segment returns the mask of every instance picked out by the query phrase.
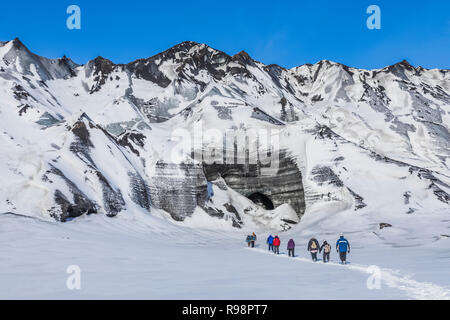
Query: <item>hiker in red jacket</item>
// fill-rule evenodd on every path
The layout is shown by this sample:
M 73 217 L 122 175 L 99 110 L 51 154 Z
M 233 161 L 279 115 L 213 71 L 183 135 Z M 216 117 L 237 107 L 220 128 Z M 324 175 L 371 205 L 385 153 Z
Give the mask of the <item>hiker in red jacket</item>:
M 279 249 L 281 242 L 278 236 L 276 235 L 273 241 L 274 251 L 275 254 L 279 254 Z

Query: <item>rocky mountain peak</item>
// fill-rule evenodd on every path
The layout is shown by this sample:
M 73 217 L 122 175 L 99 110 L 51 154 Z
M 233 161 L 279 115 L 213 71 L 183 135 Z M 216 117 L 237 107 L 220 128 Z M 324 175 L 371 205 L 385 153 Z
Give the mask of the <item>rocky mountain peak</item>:
M 11 41 L 14 47 L 19 48 L 26 48 L 25 46 L 17 36 L 16 38 Z
M 239 53 L 235 54 L 232 58 L 233 60 L 238 61 L 245 64 L 246 63 L 250 62 L 252 60 L 248 53 L 244 51 L 240 51 Z

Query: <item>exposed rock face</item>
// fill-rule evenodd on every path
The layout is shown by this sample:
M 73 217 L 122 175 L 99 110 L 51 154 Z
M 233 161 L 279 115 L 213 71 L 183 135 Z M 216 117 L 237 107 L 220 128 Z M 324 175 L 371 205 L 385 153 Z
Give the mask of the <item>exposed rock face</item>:
M 75 122 L 71 129 L 77 139 L 70 145 L 70 150 L 79 157 L 87 160 L 93 172 L 102 186 L 102 191 L 104 207 L 105 210 L 109 216 L 114 216 L 123 209 L 125 203 L 120 190 L 115 190 L 110 183 L 100 171 L 96 169 L 96 164 L 91 157 L 90 150 L 94 146 L 90 139 L 90 134 L 85 122 L 81 119 L 87 119 L 90 130 L 96 127 L 84 113 L 79 120 Z
M 205 205 L 201 205 L 202 209 L 204 209 L 207 214 L 213 217 L 217 217 L 222 219 L 226 219 L 230 217 L 232 222 L 232 226 L 236 228 L 241 228 L 242 222 L 242 220 L 238 212 L 235 207 L 231 204 L 229 203 L 225 203 L 224 206 L 225 210 L 220 209 L 213 206 L 211 206 L 207 203 L 203 204 Z
M 156 207 L 163 209 L 170 213 L 173 218 L 178 221 L 184 220 L 187 216 L 191 216 L 197 205 L 203 206 L 206 200 L 207 190 L 206 191 L 207 182 L 203 172 L 202 165 L 193 163 L 183 163 L 177 164 L 160 161 L 156 163 L 155 171 L 150 188 L 151 192 L 152 202 Z
M 73 203 L 69 200 L 67 198 L 60 190 L 56 190 L 54 194 L 54 198 L 57 205 L 50 209 L 50 215 L 57 220 L 64 222 L 70 218 L 74 218 L 80 216 L 84 214 L 88 214 L 97 213 L 97 205 L 86 196 L 83 192 L 78 189 L 76 185 L 65 176 L 61 171 L 54 167 L 52 167 L 50 172 L 62 178 L 70 189 L 70 190 L 73 195 Z
M 151 188 L 152 204 L 169 212 L 175 220 L 184 220 L 186 216 L 191 216 L 197 206 L 201 207 L 211 216 L 224 217 L 224 211 L 213 207 L 206 202 L 207 192 L 207 181 L 214 181 L 222 177 L 229 188 L 234 190 L 253 201 L 267 210 L 271 210 L 285 203 L 290 204 L 300 218 L 305 210 L 305 202 L 301 174 L 293 159 L 283 151 L 278 158 L 274 157 L 270 167 L 259 164 L 236 164 L 232 165 L 224 164 L 205 164 L 185 163 L 177 164 L 160 161 L 156 164 L 156 170 L 152 180 Z M 227 212 L 233 214 L 233 225 L 240 226 L 240 215 L 232 205 L 228 203 L 225 207 Z
M 220 164 L 204 165 L 205 175 L 208 180 L 214 180 L 221 176 L 226 182 L 228 186 L 243 195 L 259 202 L 267 209 L 272 209 L 277 207 L 285 203 L 290 204 L 301 218 L 305 210 L 305 200 L 301 173 L 292 157 L 282 150 L 279 155 L 272 158 L 275 163 L 271 163 L 271 168 L 258 164 Z M 269 199 L 273 206 L 272 208 L 270 204 L 264 206 L 265 198 Z M 240 163 L 243 161 L 235 161 Z
M 93 76 L 94 83 L 90 89 L 89 93 L 92 94 L 100 90 L 103 85 L 105 84 L 108 77 L 113 71 L 117 67 L 109 60 L 102 57 L 97 57 L 97 58 L 89 62 L 86 68 L 86 72 L 88 76 Z
M 384 228 L 391 227 L 392 227 L 392 225 L 388 223 L 379 223 L 379 226 L 380 230 Z

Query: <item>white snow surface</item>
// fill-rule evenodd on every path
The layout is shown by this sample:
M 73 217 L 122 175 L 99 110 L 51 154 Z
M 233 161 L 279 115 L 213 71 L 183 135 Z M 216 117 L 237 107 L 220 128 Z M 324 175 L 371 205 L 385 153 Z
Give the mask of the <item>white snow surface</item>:
M 279 257 L 266 249 L 265 240 L 270 230 L 256 230 L 258 238 L 255 248 L 248 248 L 244 240 L 246 231 L 229 228 L 206 215 L 202 219 L 195 215 L 188 224 L 172 222 L 155 212 L 151 215 L 123 215 L 113 218 L 95 215 L 85 216 L 64 224 L 25 217 L 0 215 L 0 256 L 2 260 L 0 267 L 0 298 L 5 299 L 289 299 L 450 299 L 450 281 L 448 275 L 449 256 L 448 251 L 450 238 L 422 239 L 393 230 L 383 229 L 376 235 L 370 230 L 345 233 L 352 246 L 348 265 L 339 265 L 337 254 L 332 250 L 330 263 L 312 262 L 305 248 L 309 238 L 313 233 L 320 241 L 326 239 L 333 245 L 338 234 L 319 228 L 313 230 L 300 227 L 280 235 L 282 242 Z M 80 267 L 80 290 L 70 290 L 65 286 L 70 275 L 66 271 L 72 264 Z M 368 266 L 380 267 L 380 289 L 368 289 L 367 282 L 371 274 Z M 296 258 L 288 257 L 285 247 L 289 237 L 296 241 Z

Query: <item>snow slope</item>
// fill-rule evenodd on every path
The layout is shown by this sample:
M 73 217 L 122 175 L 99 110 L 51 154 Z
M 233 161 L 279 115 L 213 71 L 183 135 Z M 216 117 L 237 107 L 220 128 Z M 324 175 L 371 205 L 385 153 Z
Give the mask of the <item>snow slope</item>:
M 0 215 L 0 239 L 3 244 L 0 249 L 2 260 L 0 271 L 0 298 L 55 299 L 450 299 L 450 283 L 448 275 L 448 238 L 407 246 L 389 245 L 370 232 L 362 231 L 345 234 L 352 244 L 352 251 L 349 257 L 350 264 L 343 266 L 336 263 L 337 255 L 332 251 L 330 264 L 323 264 L 321 260 L 313 264 L 306 251 L 308 235 L 298 231 L 290 231 L 281 235 L 282 243 L 280 257 L 267 251 L 264 241 L 265 233 L 256 233 L 259 237 L 256 248 L 247 248 L 244 239 L 245 234 L 233 228 L 227 229 L 222 226 L 203 228 L 193 221 L 190 227 L 157 216 L 142 216 L 128 219 L 123 215 L 112 219 L 100 216 L 86 216 L 64 224 L 39 220 L 34 218 Z M 81 290 L 67 290 L 66 283 L 69 276 L 66 272 L 69 265 L 78 265 L 81 271 Z M 367 283 L 372 265 L 379 266 L 381 274 L 380 289 L 368 290 Z M 285 246 L 290 237 L 294 238 L 297 245 L 295 258 L 287 257 Z M 319 231 L 315 234 L 319 240 L 326 238 L 333 243 L 337 234 Z

